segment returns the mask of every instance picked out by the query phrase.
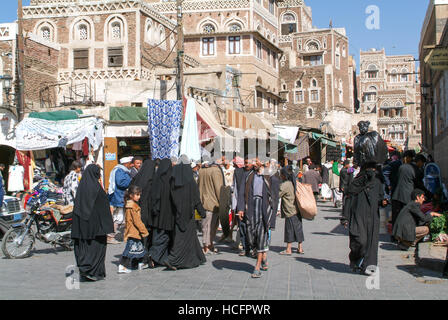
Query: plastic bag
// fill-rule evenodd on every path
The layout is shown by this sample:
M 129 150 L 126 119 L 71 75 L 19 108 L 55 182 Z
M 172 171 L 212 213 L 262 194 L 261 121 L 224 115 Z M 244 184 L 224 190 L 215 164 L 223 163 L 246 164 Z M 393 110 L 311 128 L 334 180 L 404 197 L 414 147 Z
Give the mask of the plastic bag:
M 321 192 L 321 196 L 326 199 L 328 199 L 332 197 L 332 192 L 328 185 L 326 184 L 322 184 Z
M 366 121 L 361 121 L 358 125 L 361 133 L 355 137 L 354 144 L 354 163 L 362 167 L 365 163 L 370 162 L 375 162 L 379 164 L 383 164 L 387 160 L 388 152 L 387 145 L 381 137 L 377 131 L 367 132 L 370 124 L 370 122 Z

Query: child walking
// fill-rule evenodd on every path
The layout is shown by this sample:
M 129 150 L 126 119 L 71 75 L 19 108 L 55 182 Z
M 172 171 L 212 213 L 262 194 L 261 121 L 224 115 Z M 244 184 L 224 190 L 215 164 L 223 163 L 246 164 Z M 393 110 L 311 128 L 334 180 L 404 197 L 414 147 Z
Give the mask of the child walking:
M 126 242 L 126 246 L 121 258 L 118 273 L 130 273 L 133 260 L 138 261 L 138 269 L 141 270 L 148 267 L 148 264 L 143 261 L 147 256 L 147 252 L 143 244 L 142 240 L 150 234 L 141 220 L 141 209 L 138 204 L 141 194 L 141 188 L 132 184 L 125 193 L 125 219 L 126 223 L 124 239 Z

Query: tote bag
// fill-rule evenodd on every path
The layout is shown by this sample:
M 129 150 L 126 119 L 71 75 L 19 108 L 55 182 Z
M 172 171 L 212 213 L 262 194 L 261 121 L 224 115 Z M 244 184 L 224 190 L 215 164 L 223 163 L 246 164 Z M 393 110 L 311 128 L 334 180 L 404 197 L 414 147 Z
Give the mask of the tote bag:
M 296 198 L 297 202 L 302 218 L 309 220 L 313 220 L 317 214 L 317 207 L 316 202 L 312 188 L 312 186 L 308 184 L 303 184 L 297 181 L 296 186 Z

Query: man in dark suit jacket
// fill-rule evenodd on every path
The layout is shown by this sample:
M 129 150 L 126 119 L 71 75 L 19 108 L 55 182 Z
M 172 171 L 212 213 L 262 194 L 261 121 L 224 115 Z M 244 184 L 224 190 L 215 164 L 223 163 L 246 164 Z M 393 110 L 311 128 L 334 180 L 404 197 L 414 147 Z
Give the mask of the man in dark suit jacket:
M 353 175 L 350 173 L 348 171 L 350 167 L 350 162 L 349 160 L 345 160 L 343 164 L 343 167 L 340 172 L 340 181 L 339 188 L 341 192 L 345 193 L 349 185 L 353 178 Z
M 426 192 L 423 181 L 423 173 L 421 170 L 426 160 L 422 155 L 415 156 L 415 151 L 409 150 L 404 153 L 404 164 L 399 168 L 398 175 L 398 183 L 392 196 L 392 225 L 394 225 L 400 212 L 411 200 L 411 194 L 416 188 Z M 418 164 L 413 163 L 414 158 L 416 159 Z

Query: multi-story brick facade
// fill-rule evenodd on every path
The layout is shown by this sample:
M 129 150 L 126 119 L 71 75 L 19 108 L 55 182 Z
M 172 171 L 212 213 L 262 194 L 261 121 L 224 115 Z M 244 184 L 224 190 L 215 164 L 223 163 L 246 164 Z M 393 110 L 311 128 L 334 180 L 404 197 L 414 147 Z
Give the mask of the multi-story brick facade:
M 416 75 L 415 59 L 412 55 L 386 56 L 384 49 L 379 51 L 373 49 L 369 51 L 361 51 L 360 60 L 360 72 L 359 87 L 361 105 L 359 113 L 364 114 L 377 114 L 377 127 L 373 128 L 378 131 L 385 140 L 390 140 L 393 145 L 401 149 L 410 148 L 417 148 L 421 139 L 420 103 L 419 84 Z
M 280 98 L 279 93 L 279 59 L 281 55 L 281 51 L 278 46 L 279 40 L 279 24 L 278 20 L 279 10 L 277 0 L 211 0 L 207 1 L 191 0 L 184 0 L 182 6 L 185 40 L 184 47 L 185 53 L 193 57 L 205 66 L 227 66 L 239 70 L 239 99 L 245 112 L 257 112 L 265 115 L 269 114 L 277 115 Z M 176 1 L 147 0 L 155 11 L 159 12 L 172 19 L 176 17 Z
M 58 68 L 58 63 L 60 48 L 55 44 L 46 43 L 40 39 L 30 34 L 25 36 L 23 73 L 25 108 L 29 111 L 40 105 L 41 100 L 44 98 L 52 101 L 56 101 L 56 89 L 50 85 L 57 82 Z M 14 23 L 0 25 L 0 30 L 2 30 L 0 37 L 0 73 L 1 77 L 12 77 L 14 81 L 16 77 L 17 47 L 16 41 L 17 25 Z M 4 105 L 8 105 L 11 109 L 15 109 L 15 105 L 14 90 L 12 89 L 9 97 L 6 97 L 4 90 L 1 90 L 1 97 L 0 104 Z
M 279 22 L 281 26 L 280 46 L 284 53 L 280 66 L 281 92 L 285 100 L 279 111 L 279 120 L 283 122 L 315 128 L 321 128 L 327 123 L 331 127 L 339 127 L 333 120 L 335 114 L 344 114 L 343 127 L 351 128 L 351 115 L 354 109 L 355 72 L 356 66 L 353 59 L 349 54 L 349 41 L 344 28 L 315 29 L 312 25 L 312 16 L 311 9 L 305 5 L 303 1 L 286 1 L 279 4 L 280 8 Z M 340 130 L 340 134 L 344 135 L 349 130 Z
M 154 70 L 158 67 L 174 67 L 176 55 L 175 47 L 176 31 L 175 22 L 153 10 L 145 1 L 135 0 L 99 2 L 95 1 L 61 0 L 32 0 L 30 6 L 24 7 L 24 31 L 43 41 L 60 47 L 60 54 L 56 65 L 59 85 L 57 104 L 75 104 L 88 101 L 112 106 L 117 105 L 145 105 L 148 98 L 175 98 L 176 94 L 174 83 L 174 77 L 161 79 L 155 77 Z M 185 66 L 199 66 L 198 62 L 186 56 Z

